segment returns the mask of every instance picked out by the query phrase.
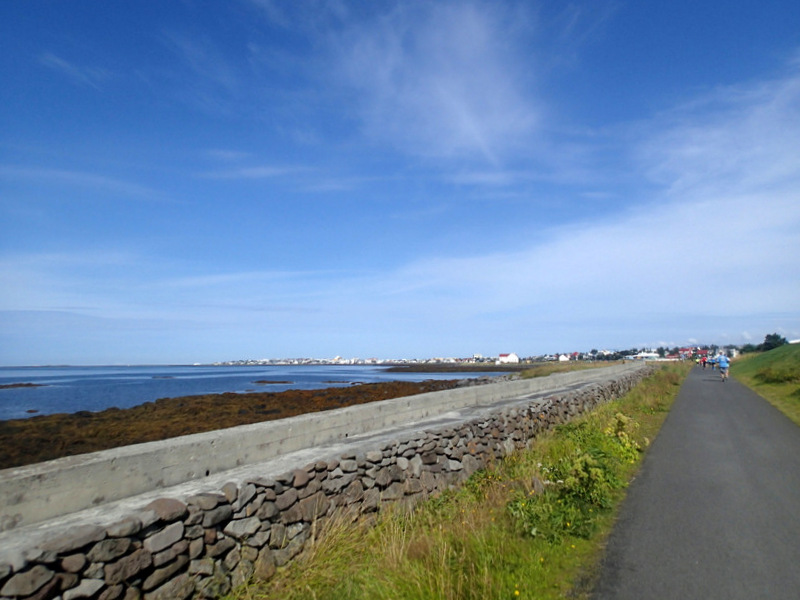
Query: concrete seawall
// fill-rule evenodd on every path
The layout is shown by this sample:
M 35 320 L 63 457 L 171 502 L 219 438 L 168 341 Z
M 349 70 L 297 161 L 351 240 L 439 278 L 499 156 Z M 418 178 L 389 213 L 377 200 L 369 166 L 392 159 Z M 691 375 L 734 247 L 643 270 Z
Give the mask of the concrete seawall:
M 290 563 L 336 514 L 367 515 L 394 503 L 409 507 L 466 481 L 476 471 L 535 442 L 538 434 L 628 392 L 652 371 L 642 364 L 631 364 L 534 379 L 495 383 L 372 403 L 281 420 L 62 459 L 0 472 L 0 499 L 5 528 L 0 533 L 0 600 L 179 600 L 219 598 L 254 575 L 265 580 L 273 576 L 276 568 Z
M 352 436 L 429 419 L 466 406 L 490 405 L 503 400 L 606 379 L 637 367 L 630 364 L 601 369 L 593 369 L 553 375 L 549 377 L 519 380 L 434 392 L 261 423 L 81 455 L 0 471 L 0 532 L 31 524 L 117 500 L 203 478 L 241 466 L 270 460 L 295 451 L 345 439 Z

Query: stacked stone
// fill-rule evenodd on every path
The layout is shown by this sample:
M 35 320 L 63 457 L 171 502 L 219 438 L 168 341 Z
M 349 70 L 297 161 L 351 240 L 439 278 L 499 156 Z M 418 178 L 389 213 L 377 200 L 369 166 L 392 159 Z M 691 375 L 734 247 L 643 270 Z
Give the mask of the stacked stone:
M 508 407 L 450 429 L 424 432 L 408 439 L 394 441 L 364 453 L 344 455 L 334 460 L 320 460 L 272 479 L 258 479 L 226 484 L 219 493 L 204 493 L 180 500 L 165 498 L 154 501 L 140 511 L 108 527 L 83 525 L 19 555 L 8 565 L 0 565 L 0 600 L 72 600 L 82 598 L 101 600 L 185 600 L 189 598 L 218 598 L 254 576 L 266 580 L 300 553 L 325 520 L 338 511 L 349 511 L 353 516 L 379 511 L 387 502 L 409 507 L 445 489 L 456 486 L 487 464 L 531 444 L 537 434 L 632 389 L 650 371 L 639 371 L 606 383 L 523 405 Z

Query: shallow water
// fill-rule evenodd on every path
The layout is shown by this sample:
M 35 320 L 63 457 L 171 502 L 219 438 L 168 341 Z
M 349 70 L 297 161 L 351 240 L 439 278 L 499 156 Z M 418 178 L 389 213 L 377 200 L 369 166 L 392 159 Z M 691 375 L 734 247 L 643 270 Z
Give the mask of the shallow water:
M 414 381 L 479 377 L 486 373 L 407 373 L 389 372 L 387 367 L 368 366 L 305 365 L 301 366 L 114 366 L 84 367 L 0 367 L 0 386 L 21 383 L 31 383 L 37 386 L 0 389 L 0 420 L 23 418 L 39 415 L 85 411 L 100 411 L 111 407 L 128 408 L 161 398 L 227 392 L 240 393 L 258 391 L 276 392 L 291 389 L 317 389 L 329 387 L 343 387 L 358 383 L 390 381 Z

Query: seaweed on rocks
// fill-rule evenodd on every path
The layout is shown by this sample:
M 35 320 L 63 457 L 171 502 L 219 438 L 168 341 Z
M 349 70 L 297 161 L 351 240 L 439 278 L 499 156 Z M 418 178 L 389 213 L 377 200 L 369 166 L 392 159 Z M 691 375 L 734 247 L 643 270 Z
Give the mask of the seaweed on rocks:
M 164 398 L 127 409 L 111 408 L 97 412 L 82 411 L 71 414 L 40 415 L 24 419 L 0 421 L 0 470 L 58 458 L 134 444 L 296 416 L 302 414 L 327 410 L 422 393 L 456 388 L 464 383 L 460 379 L 415 382 L 400 381 L 360 384 L 344 388 L 336 387 L 313 390 L 291 390 L 279 392 L 230 393 Z

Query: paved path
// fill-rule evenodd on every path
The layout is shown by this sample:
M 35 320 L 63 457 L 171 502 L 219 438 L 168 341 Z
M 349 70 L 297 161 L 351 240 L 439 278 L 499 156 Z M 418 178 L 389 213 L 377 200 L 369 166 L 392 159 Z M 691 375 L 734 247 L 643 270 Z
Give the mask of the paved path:
M 695 368 L 686 380 L 659 435 L 648 452 L 641 473 L 631 485 L 618 522 L 612 534 L 594 600 L 670 600 L 800 599 L 800 428 L 756 394 L 732 379 L 722 383 L 717 372 Z

